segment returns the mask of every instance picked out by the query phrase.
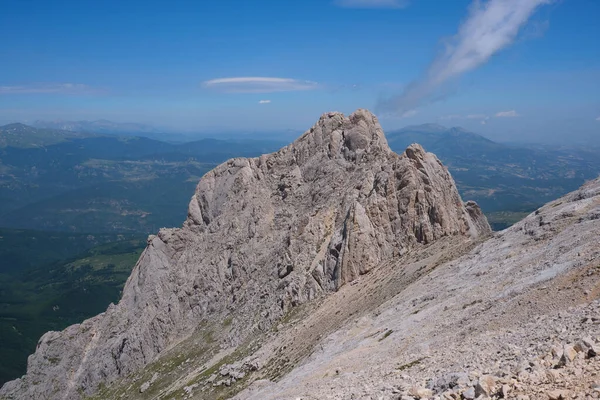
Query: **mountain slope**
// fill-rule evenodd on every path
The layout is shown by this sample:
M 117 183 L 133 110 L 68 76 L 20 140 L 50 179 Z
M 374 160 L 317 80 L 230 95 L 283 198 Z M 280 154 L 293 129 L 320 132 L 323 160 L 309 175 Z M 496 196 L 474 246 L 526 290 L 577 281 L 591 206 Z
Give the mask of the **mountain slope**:
M 545 399 L 592 398 L 600 365 L 600 360 L 585 348 L 599 347 L 600 277 L 600 178 L 578 190 L 543 207 L 506 231 L 501 232 L 460 257 L 440 263 L 438 258 L 448 250 L 431 248 L 431 257 L 412 263 L 404 261 L 386 269 L 380 269 L 357 285 L 344 288 L 337 296 L 329 298 L 305 318 L 283 329 L 257 356 L 260 364 L 290 356 L 288 349 L 279 354 L 275 349 L 297 348 L 298 335 L 315 340 L 300 362 L 278 382 L 258 381 L 249 389 L 239 395 L 238 399 L 351 398 L 387 398 L 430 398 L 447 395 L 451 398 L 469 399 L 467 390 L 480 391 L 486 386 L 492 388 L 484 397 Z M 365 293 L 375 294 L 383 292 L 398 294 L 376 306 L 358 313 L 356 303 Z M 321 324 L 339 313 L 348 315 L 347 319 L 331 332 L 322 329 Z M 422 270 L 422 276 L 407 283 L 405 276 L 416 270 Z M 195 398 L 205 398 L 199 388 Z
M 206 399 L 229 398 L 241 390 L 235 399 L 353 399 L 360 398 L 405 399 L 434 398 L 473 399 L 476 393 L 484 398 L 544 399 L 594 398 L 600 367 L 600 323 L 600 251 L 597 245 L 600 234 L 600 178 L 574 192 L 548 204 L 508 230 L 496 234 L 482 243 L 464 242 L 458 237 L 446 237 L 420 249 L 393 259 L 320 301 L 306 303 L 281 319 L 276 328 L 237 350 L 205 354 L 207 341 L 227 342 L 223 339 L 234 332 L 235 319 L 223 319 L 221 325 L 201 328 L 190 338 L 173 347 L 146 368 L 118 381 L 93 398 L 166 399 Z
M 27 376 L 3 386 L 0 395 L 18 398 L 80 398 L 128 377 L 161 358 L 166 361 L 155 366 L 169 367 L 195 355 L 200 358 L 190 365 L 197 372 L 189 379 L 202 379 L 202 362 L 248 352 L 254 339 L 264 335 L 303 304 L 313 304 L 402 256 L 421 254 L 430 245 L 441 241 L 462 245 L 488 234 L 491 229 L 475 203 L 463 204 L 450 175 L 437 158 L 417 145 L 411 146 L 401 155 L 392 152 L 375 117 L 367 111 L 360 110 L 347 118 L 338 113 L 325 114 L 318 123 L 295 142 L 275 153 L 251 159 L 237 158 L 220 165 L 202 178 L 189 205 L 188 218 L 181 229 L 161 229 L 157 236 L 152 236 L 125 287 L 121 301 L 104 313 L 62 332 L 50 332 L 43 336 L 34 355 L 29 359 Z M 179 345 L 195 351 L 173 354 Z M 136 387 L 130 394 L 144 392 L 149 388 Z M 100 392 L 100 398 L 113 398 L 117 395 Z

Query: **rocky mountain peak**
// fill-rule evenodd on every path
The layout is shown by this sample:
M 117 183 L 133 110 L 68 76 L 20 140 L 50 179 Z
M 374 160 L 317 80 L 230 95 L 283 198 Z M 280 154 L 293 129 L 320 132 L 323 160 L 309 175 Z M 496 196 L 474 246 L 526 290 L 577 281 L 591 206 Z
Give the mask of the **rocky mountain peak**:
M 314 126 L 293 143 L 274 153 L 255 158 L 236 158 L 223 163 L 202 177 L 190 202 L 187 219 L 180 229 L 160 229 L 156 236 L 152 236 L 126 284 L 121 302 L 104 313 L 62 332 L 51 332 L 43 336 L 34 355 L 29 358 L 28 374 L 22 379 L 6 384 L 0 395 L 9 393 L 17 398 L 40 398 L 58 389 L 67 399 L 94 393 L 100 384 L 107 385 L 147 365 L 176 343 L 206 324 L 230 318 L 232 322 L 227 335 L 221 338 L 221 346 L 237 346 L 255 332 L 266 332 L 296 306 L 327 295 L 416 248 L 426 246 L 445 236 L 461 236 L 466 241 L 490 233 L 489 225 L 475 204 L 464 205 L 448 171 L 435 156 L 412 144 L 401 156 L 391 151 L 376 117 L 366 110 L 359 110 L 347 117 L 340 113 L 325 113 Z
M 317 154 L 325 154 L 331 159 L 340 158 L 358 163 L 365 162 L 391 152 L 382 129 L 375 115 L 364 109 L 360 109 L 347 117 L 338 112 L 325 113 L 313 127 L 285 149 L 299 156 L 295 161 L 301 165 Z

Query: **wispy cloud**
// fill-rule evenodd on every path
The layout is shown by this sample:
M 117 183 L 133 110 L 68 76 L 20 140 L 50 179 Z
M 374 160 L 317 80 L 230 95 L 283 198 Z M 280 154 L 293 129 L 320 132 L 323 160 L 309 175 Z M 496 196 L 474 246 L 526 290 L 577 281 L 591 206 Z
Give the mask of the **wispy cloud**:
M 267 93 L 280 92 L 315 90 L 320 86 L 315 82 L 287 78 L 265 77 L 231 77 L 229 78 L 224 78 L 209 80 L 202 83 L 203 87 L 229 93 Z
M 416 110 L 409 110 L 401 114 L 401 118 L 408 118 L 413 116 L 417 114 L 418 111 Z
M 403 8 L 409 5 L 409 0 L 335 0 L 333 3 L 341 7 L 348 8 Z
M 466 115 L 454 114 L 450 114 L 452 115 L 448 115 L 440 117 L 440 119 L 448 120 L 457 119 L 463 119 L 482 120 L 487 120 L 491 117 L 485 114 L 470 114 Z
M 452 115 L 447 115 L 439 117 L 439 119 L 444 120 L 462 119 L 463 117 L 462 115 L 454 114 L 450 114 Z
M 261 100 L 260 99 L 259 104 L 270 104 L 271 102 L 271 100 Z
M 596 121 L 600 121 L 600 116 L 596 118 Z
M 515 110 L 511 110 L 509 111 L 502 111 L 495 114 L 496 117 L 518 117 L 519 115 Z
M 0 94 L 95 94 L 103 91 L 84 84 L 70 83 L 45 83 L 43 84 L 15 85 L 13 86 L 0 86 Z
M 487 115 L 483 114 L 471 114 L 466 116 L 467 119 L 478 120 L 479 120 L 481 125 L 486 125 L 488 120 L 491 118 Z
M 468 17 L 460 26 L 457 34 L 448 41 L 444 50 L 434 59 L 421 79 L 416 80 L 407 86 L 402 93 L 379 102 L 378 107 L 381 111 L 397 113 L 401 114 L 416 107 L 445 98 L 444 88 L 445 84 L 484 64 L 497 52 L 511 45 L 515 40 L 519 32 L 533 14 L 541 6 L 553 0 L 490 0 L 485 2 L 474 0 L 470 7 Z
M 471 114 L 465 115 L 451 114 L 453 115 L 448 115 L 440 117 L 440 119 L 445 120 L 465 119 L 474 120 L 479 120 L 482 125 L 486 125 L 490 118 L 488 115 L 484 114 Z
M 489 119 L 489 117 L 487 115 L 483 114 L 470 114 L 465 117 L 468 119 Z

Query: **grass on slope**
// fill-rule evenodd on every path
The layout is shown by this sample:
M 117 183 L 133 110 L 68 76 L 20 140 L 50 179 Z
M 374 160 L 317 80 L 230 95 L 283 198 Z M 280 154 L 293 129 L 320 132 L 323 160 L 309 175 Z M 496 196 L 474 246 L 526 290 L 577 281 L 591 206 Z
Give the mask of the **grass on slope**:
M 186 213 L 190 198 L 194 192 L 197 181 L 188 180 L 187 176 L 166 176 L 151 180 L 106 182 L 78 189 L 30 204 L 14 211 L 0 220 L 4 226 L 19 228 L 33 228 L 57 231 L 76 232 L 95 232 L 136 233 L 149 234 L 155 232 L 162 227 L 180 226 L 186 218 Z
M 93 234 L 83 233 L 52 232 L 24 229 L 0 228 L 0 274 L 20 272 L 42 265 L 46 265 L 61 260 L 74 257 L 93 247 L 113 242 L 135 239 L 134 234 L 97 233 Z
M 119 300 L 123 286 L 145 245 L 145 240 L 135 239 L 101 245 L 88 250 L 78 257 L 55 262 L 51 264 L 19 272 L 0 274 L 0 361 L 0 385 L 8 380 L 16 378 L 25 373 L 27 357 L 33 352 L 41 335 L 50 330 L 59 330 L 104 311 L 109 304 Z
M 490 225 L 494 231 L 499 231 L 507 228 L 513 225 L 521 220 L 531 213 L 529 212 L 521 212 L 501 211 L 486 214 L 486 216 Z

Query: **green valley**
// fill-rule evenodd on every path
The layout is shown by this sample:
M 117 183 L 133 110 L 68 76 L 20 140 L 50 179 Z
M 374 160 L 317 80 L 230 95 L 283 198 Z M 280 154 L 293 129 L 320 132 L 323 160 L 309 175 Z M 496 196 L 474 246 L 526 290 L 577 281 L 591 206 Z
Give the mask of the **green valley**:
M 25 257 L 29 254 L 35 255 L 26 260 L 15 260 L 8 269 L 4 268 L 0 275 L 0 357 L 3 361 L 0 367 L 0 383 L 19 376 L 25 369 L 27 357 L 34 351 L 39 337 L 49 330 L 61 330 L 70 325 L 81 321 L 105 310 L 109 303 L 118 301 L 124 284 L 145 245 L 145 239 L 130 239 L 101 244 L 86 250 L 75 256 L 68 254 L 92 241 L 81 241 L 86 235 L 76 236 L 46 232 L 29 232 L 27 237 L 20 232 L 2 229 L 3 237 L 13 236 L 11 243 L 15 252 Z M 48 261 L 60 255 L 69 255 L 64 259 L 45 263 L 41 258 L 46 257 Z M 2 243 L 1 252 L 6 253 L 6 243 Z M 31 238 L 35 238 L 33 245 Z

